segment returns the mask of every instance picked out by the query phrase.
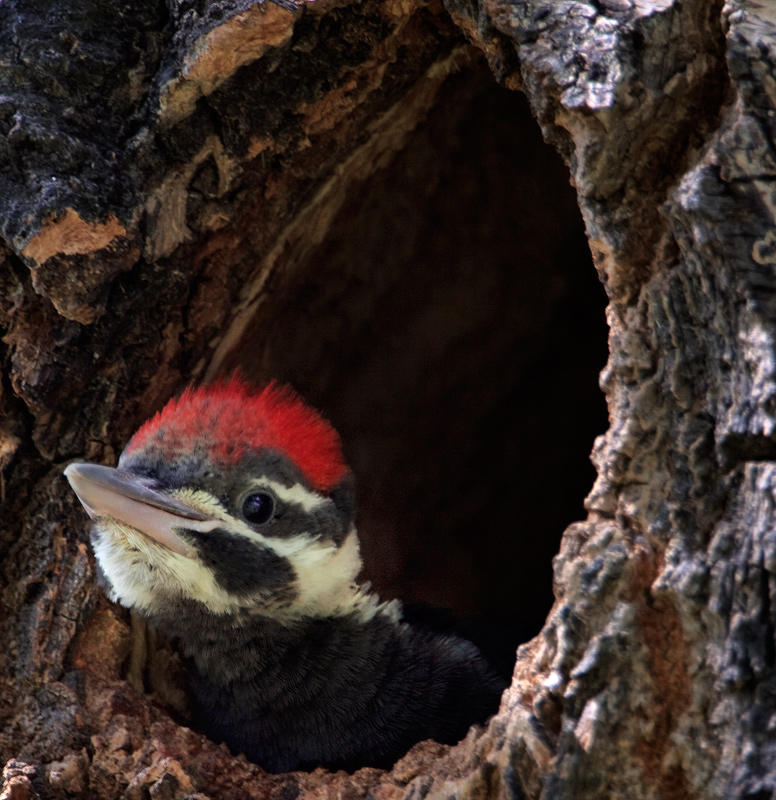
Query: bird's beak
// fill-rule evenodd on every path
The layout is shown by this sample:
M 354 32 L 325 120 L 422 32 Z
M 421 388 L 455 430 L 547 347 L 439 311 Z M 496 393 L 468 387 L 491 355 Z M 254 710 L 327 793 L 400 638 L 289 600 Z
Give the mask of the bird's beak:
M 193 556 L 191 548 L 175 530 L 183 528 L 206 532 L 217 525 L 213 518 L 169 496 L 150 488 L 140 477 L 128 472 L 113 468 L 89 463 L 72 463 L 64 470 L 64 474 L 90 517 L 94 519 L 102 517 L 113 518 L 143 533 L 172 551 L 184 556 Z

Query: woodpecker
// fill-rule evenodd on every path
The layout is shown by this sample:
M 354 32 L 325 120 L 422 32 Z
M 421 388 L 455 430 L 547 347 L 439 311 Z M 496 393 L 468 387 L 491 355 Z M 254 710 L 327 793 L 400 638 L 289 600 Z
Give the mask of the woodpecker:
M 91 540 L 101 580 L 110 598 L 131 609 L 176 642 L 191 663 L 194 727 L 273 773 L 322 766 L 352 771 L 363 766 L 388 768 L 414 744 L 427 738 L 452 745 L 464 737 L 472 723 L 484 723 L 497 709 L 505 684 L 471 642 L 403 621 L 400 601 L 384 602 L 358 579 L 362 566 L 356 529 L 354 479 L 344 460 L 339 437 L 329 423 L 288 388 L 272 383 L 257 391 L 237 376 L 201 388 L 190 388 L 137 430 L 121 455 L 117 468 L 88 463 L 71 463 L 64 472 L 92 522 Z

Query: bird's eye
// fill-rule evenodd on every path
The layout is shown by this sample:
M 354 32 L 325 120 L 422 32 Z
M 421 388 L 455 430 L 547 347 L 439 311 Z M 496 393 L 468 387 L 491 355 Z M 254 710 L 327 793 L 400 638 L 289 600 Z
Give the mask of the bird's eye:
M 243 503 L 242 511 L 245 518 L 248 522 L 255 524 L 263 524 L 269 521 L 273 516 L 275 509 L 275 500 L 273 496 L 266 492 L 259 492 L 246 497 Z

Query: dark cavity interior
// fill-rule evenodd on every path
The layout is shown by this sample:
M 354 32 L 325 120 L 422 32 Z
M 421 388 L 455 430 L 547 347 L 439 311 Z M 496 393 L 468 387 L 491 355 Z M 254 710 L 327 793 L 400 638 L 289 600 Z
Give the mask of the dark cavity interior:
M 272 377 L 289 382 L 336 425 L 357 480 L 359 529 L 366 577 L 383 596 L 448 608 L 458 615 L 507 620 L 517 641 L 537 633 L 551 605 L 551 561 L 567 524 L 584 518 L 583 500 L 595 480 L 589 456 L 595 436 L 606 430 L 606 408 L 597 377 L 606 360 L 605 296 L 594 269 L 566 166 L 542 137 L 523 96 L 500 87 L 484 72 L 463 72 L 448 81 L 435 107 L 392 163 L 364 184 L 357 185 L 311 264 L 275 281 L 272 309 L 245 335 L 240 358 L 247 377 L 260 381 Z M 251 341 L 267 342 L 259 361 Z

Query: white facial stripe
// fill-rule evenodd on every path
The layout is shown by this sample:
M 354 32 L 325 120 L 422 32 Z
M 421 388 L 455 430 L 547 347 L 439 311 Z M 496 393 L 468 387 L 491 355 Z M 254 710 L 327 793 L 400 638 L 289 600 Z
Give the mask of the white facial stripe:
M 281 500 L 301 507 L 304 511 L 309 512 L 319 508 L 329 502 L 327 498 L 317 493 L 307 490 L 300 484 L 295 484 L 289 487 L 277 482 L 270 480 L 262 479 L 253 482 L 257 489 L 265 488 L 269 489 Z
M 232 532 L 243 536 L 271 550 L 279 556 L 289 557 L 311 546 L 311 537 L 303 532 L 294 537 L 284 538 L 267 536 L 257 531 L 246 522 L 237 518 L 230 517 L 218 501 L 207 493 L 202 491 L 180 490 L 173 495 L 191 507 L 209 514 L 215 519 L 202 522 L 185 520 L 185 529 L 206 533 L 222 526 Z M 253 482 L 257 489 L 263 488 L 270 489 L 282 500 L 300 505 L 306 512 L 329 502 L 326 498 L 310 493 L 298 484 L 290 488 L 272 481 L 265 480 Z M 325 550 L 336 551 L 336 546 L 331 541 L 319 545 Z
M 399 601 L 381 602 L 378 596 L 370 593 L 355 582 L 362 566 L 356 529 L 352 527 L 342 545 L 338 548 L 307 540 L 307 546 L 288 557 L 297 575 L 296 588 L 300 594 L 290 608 L 273 611 L 271 615 L 278 619 L 308 617 L 330 617 L 354 614 L 365 622 L 379 614 L 398 622 L 401 615 L 401 605 Z
M 231 614 L 243 611 L 265 614 L 281 621 L 290 621 L 304 617 L 340 616 L 354 614 L 366 622 L 379 614 L 397 621 L 400 617 L 401 607 L 399 601 L 381 602 L 378 596 L 369 593 L 355 582 L 361 567 L 357 534 L 353 528 L 340 548 L 297 537 L 293 545 L 289 544 L 289 559 L 297 575 L 295 588 L 301 593 L 291 606 L 275 607 L 271 597 L 261 595 L 239 598 L 226 592 L 216 583 L 213 573 L 197 560 L 184 557 L 170 551 L 131 528 L 102 519 L 97 527 L 103 534 L 95 542 L 95 555 L 112 588 L 111 599 L 126 606 L 151 613 L 170 598 L 181 595 L 203 603 L 215 614 Z
M 353 528 L 339 548 L 332 545 L 325 546 L 318 542 L 311 543 L 308 538 L 307 546 L 287 555 L 290 562 L 297 576 L 297 586 L 300 596 L 294 604 L 297 615 L 326 616 L 334 614 L 336 609 L 348 604 L 348 599 L 352 597 L 354 584 L 362 565 L 356 532 Z
M 213 573 L 196 559 L 185 557 L 171 551 L 130 527 L 108 520 L 100 520 L 98 527 L 102 534 L 95 542 L 95 555 L 112 587 L 112 598 L 129 607 L 150 611 L 167 601 L 168 596 L 182 595 L 207 605 L 215 614 L 238 612 L 245 604 L 218 586 Z

